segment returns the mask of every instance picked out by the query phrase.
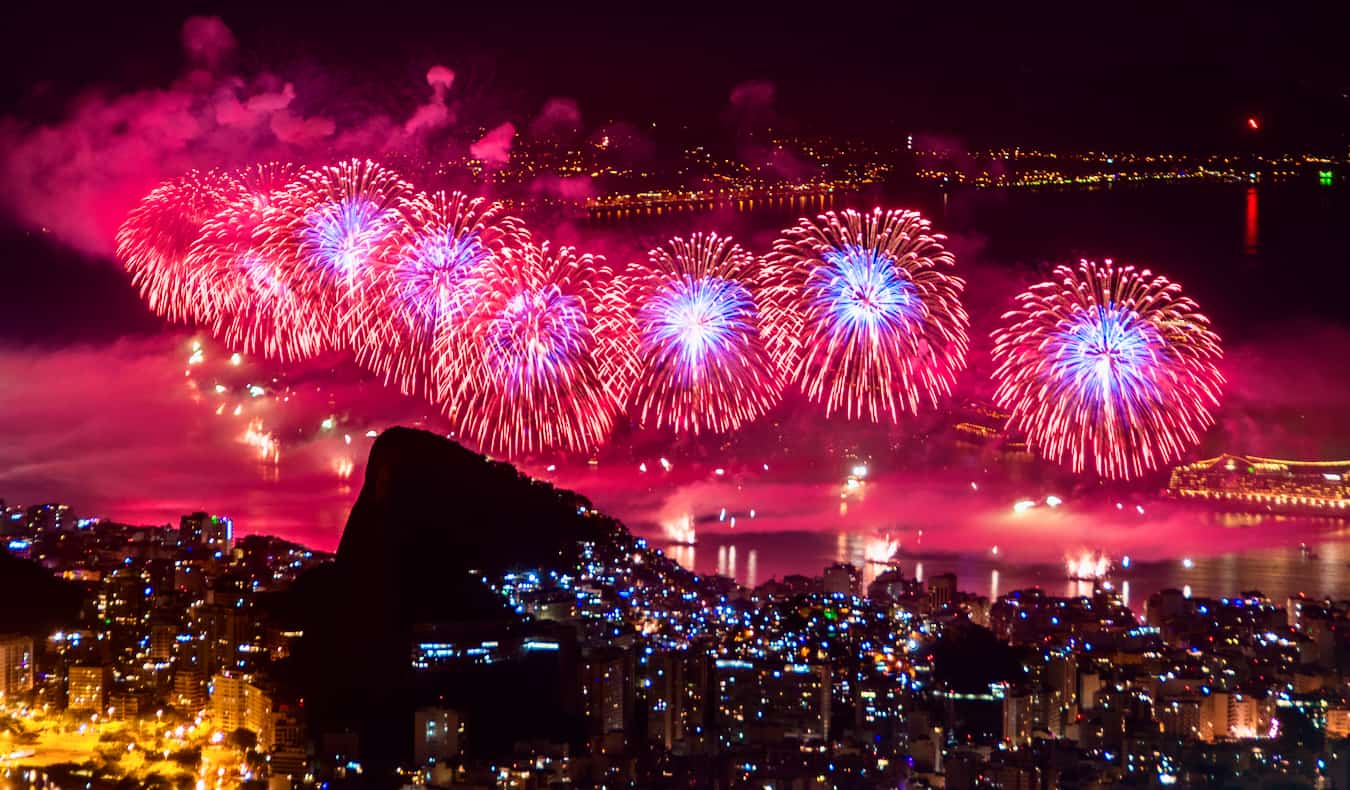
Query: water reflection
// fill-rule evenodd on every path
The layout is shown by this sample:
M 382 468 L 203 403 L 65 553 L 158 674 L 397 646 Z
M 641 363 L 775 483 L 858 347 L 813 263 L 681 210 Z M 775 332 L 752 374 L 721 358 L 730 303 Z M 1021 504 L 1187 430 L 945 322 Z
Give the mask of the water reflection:
M 1255 255 L 1259 250 L 1259 205 L 1258 190 L 1254 185 L 1247 189 L 1245 198 L 1244 245 L 1244 254 L 1249 255 Z
M 1201 597 L 1224 597 L 1256 590 L 1276 601 L 1303 594 L 1313 597 L 1350 598 L 1350 574 L 1343 572 L 1350 558 L 1343 529 L 1337 529 L 1327 540 L 1300 546 L 1254 548 L 1223 555 L 1147 560 L 1133 554 L 1127 566 L 1121 559 L 1107 577 L 1127 604 L 1142 609 L 1146 597 L 1171 587 Z M 738 533 L 734 536 L 700 535 L 699 548 L 654 540 L 675 561 L 698 572 L 726 574 L 751 587 L 792 574 L 819 576 L 828 565 L 843 561 L 859 569 L 865 586 L 891 565 L 868 560 L 868 548 L 876 536 L 846 532 L 822 533 Z M 996 556 L 986 550 L 971 554 L 900 552 L 893 565 L 905 576 L 922 582 L 929 574 L 955 572 L 960 590 L 994 598 L 1014 590 L 1037 587 L 1058 595 L 1087 596 L 1093 593 L 1094 581 L 1068 579 L 1062 562 L 1015 562 L 1003 550 Z

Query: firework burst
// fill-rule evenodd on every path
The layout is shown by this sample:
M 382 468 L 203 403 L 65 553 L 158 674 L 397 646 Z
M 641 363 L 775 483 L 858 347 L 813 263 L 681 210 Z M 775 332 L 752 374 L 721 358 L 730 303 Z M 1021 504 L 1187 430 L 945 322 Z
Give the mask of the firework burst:
M 192 171 L 181 177 L 163 183 L 139 202 L 120 227 L 116 236 L 116 255 L 122 262 L 151 309 L 173 321 L 210 321 L 213 317 L 210 304 L 197 300 L 193 287 L 188 252 L 201 233 L 203 224 L 238 197 L 240 184 L 228 174 L 218 171 Z
M 267 163 L 238 172 L 235 179 L 240 188 L 235 199 L 202 226 L 200 235 L 187 256 L 190 286 L 196 302 L 211 306 L 213 332 L 234 348 L 289 360 L 305 358 L 331 347 L 329 335 L 306 318 L 306 304 L 283 277 L 276 254 L 275 226 L 281 221 L 278 207 L 305 171 L 287 163 Z
M 636 316 L 637 358 L 641 367 L 633 399 L 640 421 L 679 432 L 727 432 L 761 416 L 779 400 L 783 381 L 760 333 L 760 316 L 757 301 L 759 267 L 755 257 L 725 236 L 696 234 L 687 241 L 679 237 L 650 252 L 649 263 L 629 266 L 629 298 Z
M 955 260 L 943 245 L 945 237 L 930 232 L 930 223 L 914 211 L 828 212 L 815 220 L 804 219 L 782 233 L 767 260 L 767 274 L 773 284 L 767 310 L 775 359 L 812 401 L 824 403 L 827 415 L 838 411 L 850 418 L 897 421 L 902 411 L 917 413 L 924 402 L 934 405 L 950 391 L 956 375 L 966 364 L 968 318 L 960 300 L 965 281 L 949 272 Z
M 352 315 L 352 306 L 357 286 L 367 274 L 376 251 L 390 236 L 405 231 L 409 212 L 419 197 L 414 188 L 392 171 L 370 161 L 350 160 L 301 175 L 300 181 L 279 195 L 276 210 L 265 213 L 263 240 L 278 278 L 303 307 L 295 317 L 299 335 L 325 339 L 330 346 L 348 346 L 353 330 L 344 320 Z
M 1010 427 L 1026 433 L 1029 445 L 1044 457 L 1082 472 L 1090 465 L 1100 476 L 1129 479 L 1173 460 L 1199 441 L 1199 432 L 1211 425 L 1224 380 L 1216 365 L 1222 354 L 1220 340 L 1193 300 L 1183 296 L 1179 285 L 1149 271 L 1084 260 L 1077 267 L 1059 266 L 1052 281 L 1037 284 L 1016 298 L 1016 307 L 1004 315 L 994 337 L 996 400 L 1011 413 Z
M 613 277 L 601 258 L 578 254 L 568 247 L 553 247 L 547 243 L 507 249 L 501 258 L 488 258 L 484 275 L 474 280 L 473 304 L 463 331 L 454 338 L 439 338 L 436 349 L 438 393 L 449 418 L 486 453 L 516 456 L 552 449 L 582 452 L 594 450 L 606 438 L 623 401 L 615 380 L 614 344 L 601 337 L 603 328 L 593 314 L 603 298 L 603 287 Z
M 505 215 L 501 204 L 456 193 L 437 192 L 410 205 L 408 221 L 389 234 L 373 253 L 366 275 L 359 279 L 348 319 L 358 359 L 407 393 L 430 395 L 432 350 L 438 345 L 446 349 L 464 348 L 455 335 L 462 329 L 474 291 L 474 282 L 489 261 L 503 255 L 506 248 L 527 244 L 529 236 L 520 220 Z

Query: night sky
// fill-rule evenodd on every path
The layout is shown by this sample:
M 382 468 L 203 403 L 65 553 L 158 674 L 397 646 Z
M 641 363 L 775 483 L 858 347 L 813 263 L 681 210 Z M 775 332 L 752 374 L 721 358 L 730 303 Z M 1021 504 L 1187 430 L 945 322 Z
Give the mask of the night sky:
M 182 370 L 193 332 L 153 317 L 110 256 L 111 234 L 129 204 L 160 178 L 191 166 L 235 163 L 275 155 L 323 158 L 327 141 L 237 138 L 198 113 L 180 124 L 175 101 L 229 89 L 244 98 L 294 86 L 293 119 L 331 118 L 350 154 L 427 102 L 426 69 L 439 63 L 454 69 L 458 124 L 475 132 L 508 120 L 522 126 L 552 97 L 574 98 L 588 127 L 625 120 L 669 141 L 727 138 L 729 94 L 754 79 L 773 85 L 771 124 L 786 130 L 887 140 L 911 132 L 932 133 L 970 146 L 1005 143 L 1048 147 L 1244 151 L 1255 144 L 1242 132 L 1248 115 L 1262 118 L 1265 148 L 1345 152 L 1350 126 L 1350 68 L 1342 39 L 1350 13 L 1178 3 L 1148 8 L 1074 5 L 1054 12 L 1005 3 L 981 12 L 951 4 L 822 4 L 806 7 L 672 4 L 592 6 L 578 12 L 563 5 L 333 3 L 304 8 L 263 4 L 103 4 L 76 13 L 61 3 L 33 3 L 5 10 L 0 59 L 0 347 L 0 498 L 25 502 L 54 498 L 131 521 L 166 520 L 196 507 L 243 514 L 242 529 L 272 529 L 330 544 L 359 483 L 367 429 L 405 421 L 443 429 L 432 408 L 373 387 L 341 362 L 324 361 L 291 374 L 328 389 L 293 406 L 284 421 L 298 431 L 277 478 L 260 487 L 258 464 L 238 447 L 238 427 L 184 396 Z M 1344 399 L 1344 383 L 1328 357 L 1346 342 L 1348 321 L 1327 315 L 1323 298 L 1314 321 L 1268 343 L 1233 349 L 1244 372 L 1278 358 L 1283 377 L 1302 375 L 1315 404 Z M 181 30 L 187 17 L 218 16 L 234 41 L 206 41 L 196 56 L 185 55 Z M 1315 284 L 1320 269 L 1342 271 L 1343 245 L 1299 272 Z M 315 435 L 312 424 L 337 411 L 350 423 L 333 435 Z M 1273 392 L 1243 374 L 1234 386 L 1249 401 Z M 343 458 L 358 464 L 349 478 L 334 479 Z M 205 88 L 188 77 L 192 67 L 211 73 Z M 1296 342 L 1303 357 L 1274 350 Z M 135 125 L 141 117 L 155 118 L 147 133 Z M 1317 448 L 1346 444 L 1336 436 Z
M 508 114 L 528 112 L 549 96 L 574 96 L 590 116 L 712 127 L 732 85 L 748 79 L 774 81 L 784 122 L 806 131 L 851 134 L 918 128 L 984 142 L 1089 146 L 1105 145 L 1215 148 L 1239 143 L 1241 118 L 1263 115 L 1273 141 L 1322 146 L 1345 144 L 1350 73 L 1342 39 L 1350 14 L 1344 4 L 1256 4 L 1188 3 L 1118 5 L 885 3 L 803 4 L 676 3 L 646 4 L 460 3 L 421 4 L 337 2 L 318 4 L 238 3 L 93 4 L 77 13 L 58 3 L 25 3 L 12 17 L 0 62 L 6 81 L 0 100 L 37 114 L 96 82 L 130 87 L 166 80 L 179 69 L 178 29 L 189 15 L 220 15 L 240 41 L 239 67 L 278 69 L 296 81 L 302 97 L 316 93 L 304 83 L 341 84 L 343 101 L 380 103 L 406 96 L 430 62 L 447 62 L 492 109 Z

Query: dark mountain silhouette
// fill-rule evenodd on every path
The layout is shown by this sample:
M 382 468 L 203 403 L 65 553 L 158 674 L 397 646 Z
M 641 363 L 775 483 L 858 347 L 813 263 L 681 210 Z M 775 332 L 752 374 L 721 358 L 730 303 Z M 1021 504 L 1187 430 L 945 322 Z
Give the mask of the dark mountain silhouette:
M 581 541 L 604 542 L 628 534 L 619 523 L 590 513 L 590 503 L 578 495 L 523 476 L 510 465 L 490 461 L 446 439 L 422 431 L 394 427 L 378 437 L 371 450 L 363 488 L 349 516 L 334 563 L 305 574 L 287 594 L 268 604 L 275 616 L 292 621 L 306 632 L 288 669 L 305 693 L 304 703 L 315 733 L 350 731 L 359 734 L 362 760 L 373 767 L 409 757 L 413 708 L 426 702 L 426 682 L 411 670 L 410 652 L 414 624 L 505 626 L 520 619 L 481 580 L 514 569 L 574 568 Z M 509 669 L 494 667 L 479 677 L 451 678 L 438 697 L 470 697 L 487 693 L 483 683 L 498 690 L 498 709 L 520 696 L 502 690 L 536 693 L 562 681 L 536 670 L 512 679 Z M 540 735 L 562 738 L 561 724 L 547 711 L 533 718 Z M 463 705 L 485 709 L 495 700 L 474 697 Z M 520 738 L 531 731 L 531 721 L 516 722 Z
M 0 550 L 0 601 L 11 602 L 0 607 L 0 633 L 21 633 L 41 640 L 54 631 L 75 626 L 85 596 L 79 585 L 56 578 L 51 572 L 34 562 L 14 557 Z

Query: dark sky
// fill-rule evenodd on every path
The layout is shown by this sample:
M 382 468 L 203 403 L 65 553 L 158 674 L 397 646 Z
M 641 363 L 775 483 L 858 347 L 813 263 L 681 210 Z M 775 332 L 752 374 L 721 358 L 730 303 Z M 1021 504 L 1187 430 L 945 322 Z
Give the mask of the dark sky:
M 802 130 L 863 134 L 912 129 L 949 133 L 978 142 L 1137 147 L 1221 147 L 1239 144 L 1243 119 L 1253 113 L 1265 120 L 1270 143 L 1342 148 L 1346 141 L 1349 72 L 1343 39 L 1350 17 L 1345 4 L 1239 4 L 1235 3 L 1097 4 L 818 3 L 814 4 L 666 3 L 587 4 L 338 2 L 298 5 L 267 3 L 105 3 L 76 14 L 64 3 L 29 3 L 16 11 L 0 56 L 6 82 L 2 100 L 32 114 L 60 105 L 53 100 L 96 82 L 134 85 L 169 80 L 179 69 L 178 30 L 187 15 L 219 14 L 239 39 L 242 63 L 342 83 L 353 101 L 379 102 L 409 85 L 434 61 L 450 65 L 485 98 L 512 112 L 527 113 L 550 95 L 575 97 L 587 117 L 714 127 L 731 87 L 747 78 L 772 80 L 782 121 Z

